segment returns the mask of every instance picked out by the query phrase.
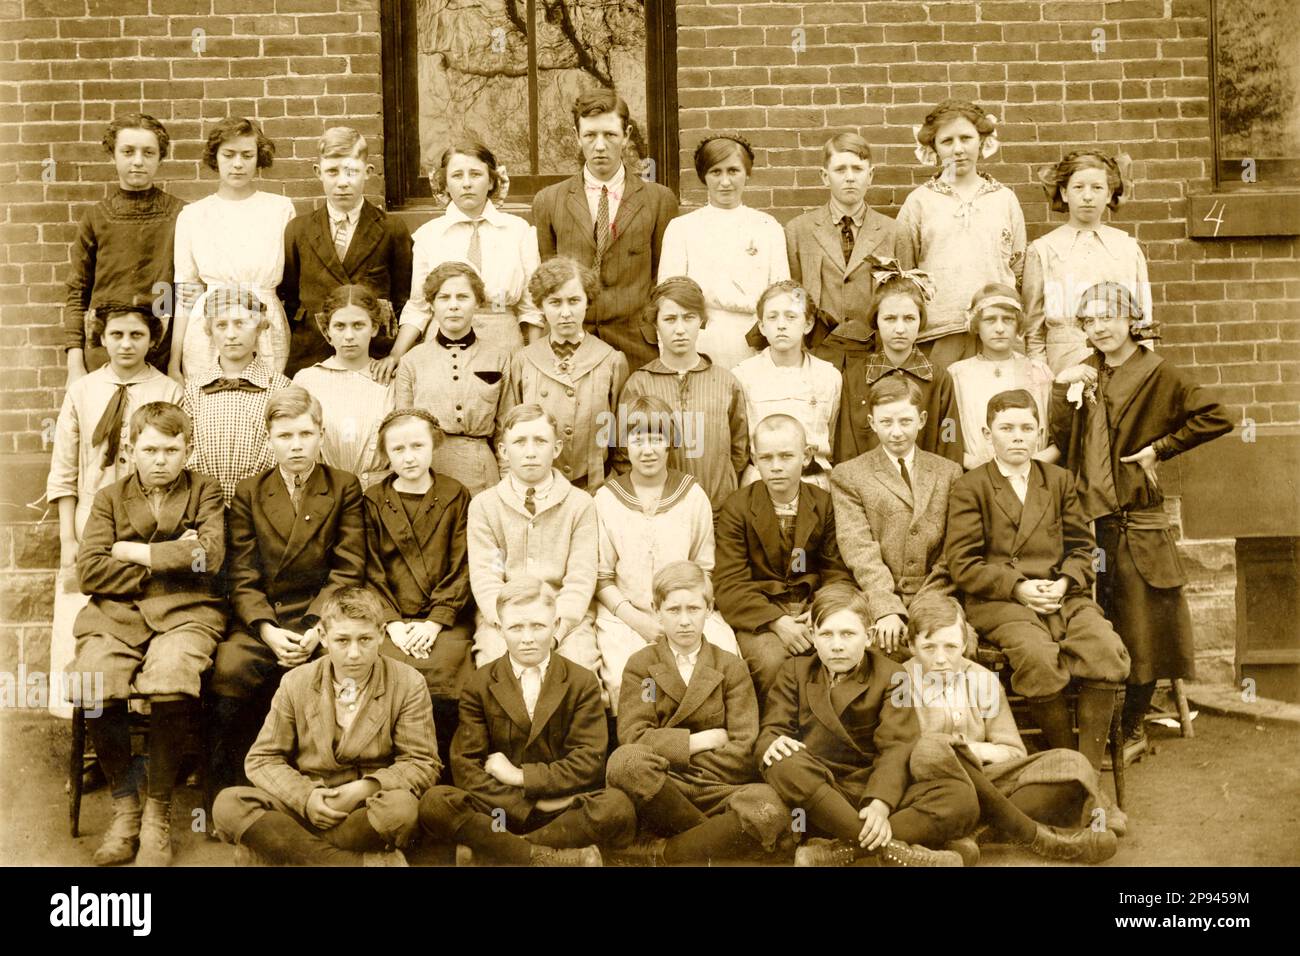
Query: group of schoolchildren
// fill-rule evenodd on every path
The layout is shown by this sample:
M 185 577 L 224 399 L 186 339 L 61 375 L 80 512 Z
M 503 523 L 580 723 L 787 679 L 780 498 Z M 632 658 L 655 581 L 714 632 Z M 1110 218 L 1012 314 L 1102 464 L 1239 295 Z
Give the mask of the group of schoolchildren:
M 1137 747 L 1156 680 L 1192 674 L 1191 626 L 1156 464 L 1231 430 L 1224 412 L 1156 354 L 1145 263 L 1135 241 L 1099 220 L 1127 191 L 1120 163 L 1094 150 L 1073 151 L 1043 181 L 1066 223 L 1028 246 L 1016 196 L 977 167 L 997 149 L 995 120 L 972 103 L 945 100 L 918 127 L 918 157 L 940 168 L 890 220 L 864 204 L 873 169 L 865 140 L 841 133 L 823 147 L 828 203 L 782 226 L 741 201 L 755 153 L 742 136 L 709 136 L 694 154 L 709 205 L 678 218 L 675 195 L 624 165 L 630 114 L 614 92 L 592 91 L 572 107 L 583 171 L 537 194 L 531 224 L 496 207 L 509 182 L 483 144 L 447 148 L 430 177 L 447 210 L 412 234 L 363 198 L 370 167 L 365 139 L 346 127 L 325 131 L 316 167 L 327 202 L 305 216 L 255 184 L 275 150 L 252 120 L 224 119 L 210 133 L 203 158 L 221 180 L 216 194 L 186 206 L 152 184 L 170 141 L 161 123 L 140 113 L 115 120 L 104 137 L 120 187 L 82 217 L 65 308 L 69 385 L 58 423 L 47 497 L 57 502 L 62 550 L 51 666 L 105 674 L 103 710 L 88 730 L 114 802 L 96 864 L 171 862 L 170 801 L 202 700 L 216 832 L 248 863 L 400 866 L 414 843 L 454 845 L 457 864 L 599 865 L 606 859 L 650 865 L 789 859 L 804 865 L 971 865 L 985 839 L 1012 840 L 1049 859 L 1099 861 L 1113 856 L 1127 820 L 1098 784 L 1105 743 L 1121 695 L 1123 734 Z M 971 659 L 977 636 L 1002 651 L 1048 747 L 1028 754 L 996 676 Z M 148 760 L 132 755 L 130 701 L 148 700 Z

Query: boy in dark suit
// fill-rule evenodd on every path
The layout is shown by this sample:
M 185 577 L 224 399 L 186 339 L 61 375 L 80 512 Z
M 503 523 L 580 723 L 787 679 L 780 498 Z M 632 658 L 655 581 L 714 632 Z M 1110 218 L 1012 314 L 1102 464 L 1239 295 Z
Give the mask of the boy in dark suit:
M 225 550 L 224 512 L 220 487 L 214 479 L 183 469 L 190 450 L 191 422 L 182 410 L 169 402 L 149 402 L 132 414 L 128 435 L 135 473 L 97 492 L 81 541 L 76 567 L 83 591 L 92 597 L 75 619 L 76 655 L 67 668 L 68 678 L 102 676 L 102 713 L 89 719 L 89 733 L 113 795 L 113 819 L 93 860 L 98 866 L 134 861 L 151 867 L 171 863 L 170 803 L 182 750 L 200 693 L 200 681 L 225 624 L 225 609 L 219 582 Z M 127 698 L 132 691 L 150 699 L 147 799 L 142 812 L 132 760 Z
M 325 655 L 287 675 L 276 692 L 271 711 L 246 761 L 247 773 L 254 786 L 224 789 L 212 807 L 218 835 L 237 845 L 235 862 L 301 865 L 406 865 L 400 849 L 415 833 L 419 797 L 436 779 L 441 768 L 433 748 L 434 725 L 424 679 L 409 665 L 380 655 L 384 613 L 379 597 L 366 588 L 346 587 L 332 591 L 322 604 L 319 624 Z
M 775 413 L 758 422 L 753 435 L 753 460 L 763 480 L 738 489 L 724 503 L 716 525 L 714 581 L 719 608 L 736 633 L 741 653 L 750 670 L 760 708 L 785 659 L 812 651 L 809 609 L 813 595 L 823 584 L 851 580 L 836 543 L 835 518 L 830 493 L 800 479 L 812 456 L 802 424 L 792 416 Z
M 811 334 L 808 345 L 813 349 L 837 326 L 851 319 L 865 320 L 873 289 L 872 271 L 878 256 L 892 256 L 896 221 L 870 208 L 864 199 L 874 173 L 868 143 L 856 133 L 842 133 L 827 140 L 823 147 L 822 184 L 829 189 L 829 202 L 795 217 L 785 227 L 790 276 L 806 290 L 812 300 L 832 323 L 829 328 L 819 324 Z
M 229 592 L 234 618 L 230 632 L 217 649 L 212 689 L 216 699 L 213 769 L 219 785 L 233 785 L 283 672 L 309 660 L 319 651 L 319 614 L 330 594 L 341 587 L 364 585 L 366 550 L 361 488 L 353 475 L 316 461 L 322 434 L 320 403 L 300 386 L 292 386 L 275 393 L 267 402 L 266 425 L 276 466 L 239 483 L 229 513 Z
M 672 191 L 623 167 L 623 150 L 631 135 L 629 106 L 612 90 L 595 89 L 579 94 L 571 112 L 584 160 L 583 171 L 567 180 L 542 189 L 533 200 L 532 213 L 542 262 L 560 254 L 594 269 L 600 280 L 601 289 L 589 306 L 584 323 L 586 330 L 626 354 L 631 372 L 658 357 L 656 344 L 646 338 L 640 326 L 641 312 L 655 284 L 663 238 L 668 222 L 678 214 L 677 198 Z
M 285 264 L 278 292 L 290 322 L 291 338 L 285 375 L 291 378 L 299 370 L 328 358 L 333 352 L 317 325 L 316 316 L 328 294 L 341 285 L 359 284 L 369 287 L 384 307 L 384 321 L 371 343 L 371 355 L 376 361 L 376 380 L 385 384 L 394 374 L 398 357 L 389 357 L 396 316 L 400 314 L 411 289 L 412 239 L 405 223 L 364 199 L 365 184 L 374 167 L 368 163 L 368 143 L 360 133 L 346 126 L 327 129 L 319 142 L 319 160 L 312 169 L 323 185 L 326 201 L 322 207 L 293 219 L 285 229 Z
M 630 800 L 618 790 L 602 788 L 608 737 L 599 681 L 593 673 L 553 653 L 556 618 L 555 592 L 539 579 L 527 575 L 505 584 L 496 597 L 496 612 L 508 654 L 479 669 L 462 692 L 459 722 L 450 752 L 454 786 L 435 786 L 421 800 L 419 813 L 422 830 L 437 843 L 458 842 L 457 864 L 468 865 L 476 856 L 499 863 L 541 866 L 601 866 L 600 845 L 621 846 L 635 834 L 635 813 Z
M 758 730 L 758 708 L 748 671 L 741 659 L 703 639 L 704 622 L 712 610 L 713 592 L 707 575 L 692 561 L 677 561 L 660 568 L 653 580 L 653 605 L 666 637 L 632 654 L 622 680 L 617 723 L 620 746 L 609 758 L 608 784 L 628 794 L 636 804 L 639 825 L 656 836 L 632 848 L 627 856 L 645 865 L 709 862 L 751 856 L 761 847 L 771 853 L 792 836 L 791 816 L 771 788 L 757 781 L 752 750 Z
M 1072 476 L 1063 468 L 1032 460 L 1042 429 L 1036 403 L 1029 391 L 1018 389 L 998 393 L 989 401 L 984 435 L 994 448 L 995 458 L 954 482 L 950 495 L 945 547 L 946 561 L 954 582 L 963 593 L 967 618 L 981 636 L 1005 652 L 1013 669 L 1012 688 L 1027 698 L 1034 718 L 1051 748 L 1076 748 L 1070 712 L 1061 693 L 1074 678 L 1079 682 L 1077 748 L 1095 768 L 1100 766 L 1118 691 L 1129 673 L 1130 661 L 1127 650 L 1091 596 L 1096 544 L 1080 503 Z
M 965 774 L 936 772 L 926 781 L 912 781 L 907 767 L 920 731 L 915 711 L 894 692 L 898 666 L 871 647 L 870 609 L 864 595 L 849 584 L 839 583 L 820 589 L 811 607 L 817 656 L 793 658 L 785 663 L 769 696 L 756 749 L 765 779 L 789 806 L 805 809 L 808 831 L 833 838 L 812 840 L 796 852 L 796 866 L 848 865 L 869 855 L 885 866 L 962 866 L 962 858 L 955 851 L 926 849 L 962 837 L 978 823 L 979 809 L 976 792 Z

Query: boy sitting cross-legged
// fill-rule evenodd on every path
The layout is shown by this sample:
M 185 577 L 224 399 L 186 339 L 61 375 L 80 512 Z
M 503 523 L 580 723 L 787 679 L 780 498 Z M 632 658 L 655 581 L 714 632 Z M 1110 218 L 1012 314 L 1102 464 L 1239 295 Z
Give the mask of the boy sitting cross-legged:
M 811 606 L 816 657 L 792 658 L 785 663 L 768 697 L 756 750 L 764 778 L 790 807 L 805 810 L 809 833 L 833 839 L 810 842 L 796 851 L 796 866 L 847 865 L 872 854 L 884 866 L 962 866 L 962 859 L 955 851 L 926 849 L 961 837 L 976 825 L 980 808 L 971 782 L 955 768 L 922 782 L 911 779 L 907 765 L 920 731 L 913 709 L 894 700 L 892 689 L 897 665 L 871 647 L 870 610 L 865 597 L 851 585 L 840 583 L 821 588 Z
M 280 684 L 265 723 L 244 764 L 253 786 L 224 789 L 212 808 L 219 836 L 237 845 L 236 863 L 262 862 L 275 865 L 406 866 L 401 849 L 415 833 L 419 796 L 436 780 L 441 768 L 435 751 L 432 709 L 425 681 L 413 667 L 379 654 L 384 637 L 384 611 L 377 594 L 359 586 L 335 589 L 322 605 L 319 628 L 326 655 L 289 673 Z
M 426 836 L 440 843 L 458 841 L 457 862 L 462 866 L 478 858 L 506 864 L 545 866 L 601 866 L 599 845 L 620 846 L 635 834 L 635 812 L 629 799 L 616 789 L 602 788 L 609 735 L 596 674 L 553 653 L 558 619 L 555 593 L 543 580 L 523 575 L 504 585 L 496 596 L 496 614 L 508 653 L 475 673 L 461 695 L 459 723 L 450 749 L 454 786 L 435 786 L 420 802 L 420 821 Z
M 225 550 L 224 512 L 219 483 L 207 476 L 185 470 L 192 432 L 189 417 L 175 404 L 150 401 L 131 415 L 129 436 L 134 472 L 97 492 L 82 535 L 76 566 L 82 589 L 91 598 L 75 619 L 76 652 L 67 676 L 103 674 L 103 712 L 88 721 L 88 731 L 113 795 L 113 820 L 93 859 L 98 866 L 135 861 L 141 865 L 164 866 L 171 862 L 170 803 L 184 744 L 192 722 L 203 675 L 226 622 L 219 577 Z M 150 701 L 147 800 L 142 813 L 132 761 L 127 698 L 133 691 Z

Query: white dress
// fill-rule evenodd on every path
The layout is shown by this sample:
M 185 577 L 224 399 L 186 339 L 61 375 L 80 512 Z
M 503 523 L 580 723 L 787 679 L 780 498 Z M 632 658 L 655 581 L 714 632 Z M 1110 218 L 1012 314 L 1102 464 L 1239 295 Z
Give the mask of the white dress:
M 1038 407 L 1040 425 L 1044 427 L 1035 458 L 1041 458 L 1047 441 L 1046 425 L 1054 374 L 1045 362 L 1013 352 L 1010 360 L 990 361 L 978 356 L 954 362 L 947 370 L 952 382 L 959 413 L 963 442 L 963 465 L 968 471 L 993 459 L 993 449 L 981 432 L 987 421 L 988 401 L 999 392 L 1015 389 L 1025 389 L 1032 394 Z
M 711 575 L 714 564 L 713 510 L 708 497 L 692 477 L 670 470 L 659 502 L 652 515 L 644 512 L 627 474 L 605 482 L 594 494 L 598 525 L 597 593 L 610 583 L 617 585 L 624 597 L 643 613 L 652 614 L 652 584 L 655 573 L 669 563 L 691 559 Z M 596 599 L 596 640 L 601 660 L 599 675 L 609 698 L 611 710 L 616 713 L 623 671 L 630 656 L 647 645 L 645 639 Z M 705 621 L 704 637 L 714 645 L 741 656 L 733 630 L 715 609 Z
M 805 473 L 803 480 L 829 491 L 831 443 L 839 413 L 842 384 L 841 374 L 832 364 L 805 352 L 801 366 L 779 367 L 773 363 L 770 347 L 742 362 L 732 370 L 745 395 L 749 434 L 751 461 L 741 478 L 741 486 L 760 480 L 760 475 L 752 460 L 755 430 L 759 422 L 768 415 L 785 414 L 798 420 L 804 427 L 807 443 L 814 448 L 814 464 Z
M 296 214 L 292 201 L 285 196 L 259 191 L 242 200 L 228 200 L 213 194 L 183 207 L 176 222 L 174 263 L 176 284 L 202 284 L 210 290 L 217 287 L 240 287 L 252 292 L 267 306 L 269 322 L 255 349 L 273 372 L 283 371 L 288 357 L 289 333 L 284 309 L 277 292 L 284 268 L 284 229 Z M 188 375 L 209 368 L 218 356 L 205 329 L 204 314 L 207 292 L 197 300 L 189 317 L 182 350 L 183 371 Z
M 298 371 L 292 382 L 304 388 L 322 404 L 324 433 L 320 451 L 321 458 L 326 464 L 356 475 L 364 488 L 381 479 L 387 471 L 376 467 L 378 425 L 392 407 L 393 388 L 376 383 L 368 372 L 348 370 L 337 365 L 337 357 L 333 357 Z
M 708 320 L 698 339 L 697 350 L 716 365 L 729 370 L 756 353 L 744 339 L 757 322 L 756 308 L 759 297 L 773 283 L 790 278 L 784 231 L 779 222 L 768 214 L 741 205 L 731 210 L 708 205 L 670 221 L 665 232 L 659 266 L 658 282 L 673 276 L 687 276 L 700 285 L 706 301 Z

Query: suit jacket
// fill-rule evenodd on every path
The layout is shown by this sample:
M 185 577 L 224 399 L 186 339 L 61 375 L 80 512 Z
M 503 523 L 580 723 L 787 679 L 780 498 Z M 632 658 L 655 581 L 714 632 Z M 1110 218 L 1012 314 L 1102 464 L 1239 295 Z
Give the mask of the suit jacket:
M 641 325 L 642 310 L 655 284 L 663 238 L 668 222 L 678 214 L 677 197 L 663 185 L 643 181 L 630 167 L 625 173 L 624 192 L 611 228 L 611 237 L 600 266 L 601 289 L 587 310 L 584 327 L 626 355 L 632 371 L 658 357 L 656 342 L 648 339 Z M 593 219 L 587 202 L 583 172 L 565 181 L 543 188 L 534 198 L 531 215 L 537 231 L 540 256 L 543 262 L 559 254 L 593 267 L 596 248 Z
M 602 788 L 609 735 L 598 678 L 590 671 L 552 652 L 531 720 L 528 716 L 519 681 L 515 678 L 508 654 L 478 669 L 465 686 L 460 699 L 459 722 L 451 746 L 450 760 L 455 785 L 505 809 L 509 820 L 520 824 L 529 817 L 538 799 L 561 797 Z M 484 770 L 484 762 L 493 752 L 500 752 L 524 772 L 523 788 L 505 786 Z
M 693 784 L 744 784 L 757 780 L 752 754 L 759 723 L 758 705 L 748 668 L 740 658 L 703 640 L 689 684 L 684 684 L 666 638 L 633 653 L 624 669 L 616 727 L 620 744 L 641 744 L 668 760 L 670 771 Z M 726 729 L 729 738 L 726 746 L 692 755 L 688 752 L 691 733 L 718 728 Z
M 867 595 L 875 619 L 894 614 L 905 617 L 912 598 L 924 588 L 947 587 L 947 575 L 941 564 L 950 490 L 962 473 L 960 465 L 917 448 L 912 470 L 910 490 L 883 448 L 878 447 L 832 469 L 831 487 L 841 552 L 860 589 Z
M 74 621 L 74 636 L 106 633 L 134 647 L 142 646 L 155 635 L 189 623 L 205 624 L 220 634 L 226 621 L 220 574 L 225 554 L 224 504 L 219 483 L 206 475 L 183 470 L 162 501 L 156 520 L 136 473 L 97 491 L 76 558 L 81 590 L 92 597 Z M 150 568 L 113 558 L 110 552 L 117 541 L 150 544 Z M 198 539 L 181 539 L 181 535 L 192 529 Z
M 902 668 L 874 649 L 868 648 L 859 667 L 832 690 L 827 670 L 817 656 L 792 657 L 784 663 L 766 701 L 762 728 L 754 752 L 759 761 L 773 741 L 784 735 L 803 742 L 809 754 L 831 771 L 838 786 L 850 794 L 860 807 L 877 798 L 896 809 L 909 783 L 908 763 L 920 730 L 916 715 L 907 698 L 896 700 L 893 689 Z
M 277 466 L 239 482 L 230 507 L 229 523 L 230 575 L 230 600 L 240 625 L 256 637 L 258 624 L 263 621 L 298 631 L 314 625 L 326 598 L 340 587 L 364 584 L 366 550 L 361 488 L 354 475 L 318 462 L 305 486 L 301 511 L 295 514 L 289 493 Z
M 828 203 L 794 217 L 785 227 L 790 275 L 808 292 L 812 301 L 834 321 L 834 326 L 814 328 L 809 346 L 815 347 L 837 325 L 851 319 L 865 320 L 873 295 L 872 261 L 868 257 L 892 256 L 896 226 L 894 220 L 868 207 L 847 265 L 843 257 L 840 226 L 832 217 L 831 207 Z
M 1124 509 L 1158 508 L 1164 501 L 1163 489 L 1148 480 L 1144 471 L 1136 463 L 1121 463 L 1118 458 L 1128 456 L 1156 442 L 1159 459 L 1164 461 L 1231 431 L 1233 426 L 1222 405 L 1210 399 L 1202 389 L 1187 381 L 1169 362 L 1150 350 L 1141 349 L 1127 361 L 1135 364 L 1142 380 L 1126 402 L 1109 420 L 1113 474 L 1120 506 Z M 1135 563 L 1142 577 L 1154 587 L 1166 588 L 1182 585 L 1185 581 L 1171 529 L 1128 529 L 1126 536 Z M 1085 467 L 1083 443 L 1087 428 L 1087 415 L 1100 410 L 1086 402 L 1077 410 L 1066 400 L 1067 385 L 1053 385 L 1049 419 L 1051 438 L 1064 455 L 1061 463 L 1077 476 Z M 1097 367 L 1101 359 L 1093 354 L 1084 364 Z
M 340 285 L 357 284 L 368 286 L 378 298 L 389 301 L 395 315 L 399 315 L 410 293 L 412 265 L 412 239 L 404 221 L 383 211 L 365 199 L 344 260 L 340 263 L 332 235 L 326 205 L 292 219 L 285 230 L 285 265 L 278 291 L 290 323 L 291 339 L 285 375 L 291 378 L 299 369 L 311 366 L 334 353 L 316 325 L 316 317 L 329 293 Z M 386 356 L 392 342 L 377 338 L 371 342 L 371 354 L 376 357 Z
M 786 612 L 784 604 L 795 600 L 810 603 L 816 590 L 825 584 L 852 580 L 837 547 L 834 510 L 829 492 L 800 481 L 799 505 L 790 552 L 783 550 L 779 523 L 766 485 L 760 481 L 736 490 L 724 503 L 715 526 L 715 563 L 713 578 L 718 607 L 729 624 L 738 631 L 763 631 Z
M 465 609 L 471 595 L 466 534 L 470 494 L 457 480 L 439 473 L 425 494 L 413 519 L 409 520 L 399 495 L 394 488 L 395 475 L 367 489 L 363 497 L 366 544 L 365 571 L 368 585 L 384 600 L 386 621 L 424 619 L 450 628 Z
M 1067 595 L 1091 597 L 1095 540 L 1076 493 L 1073 477 L 1064 468 L 1036 461 L 1031 462 L 1024 505 L 993 460 L 967 473 L 955 482 L 950 493 L 945 550 L 947 566 L 956 585 L 970 600 L 1012 601 L 1014 586 L 1026 579 L 1054 580 L 1063 576 L 1071 580 Z
M 382 656 L 376 659 L 373 673 L 351 727 L 337 741 L 332 662 L 327 655 L 292 669 L 282 678 L 264 723 L 245 760 L 245 772 L 252 783 L 304 816 L 309 794 L 318 787 L 332 787 L 361 779 L 375 780 L 382 790 L 407 790 L 417 797 L 435 783 L 442 768 L 437 755 L 431 702 L 423 676 L 408 664 Z

